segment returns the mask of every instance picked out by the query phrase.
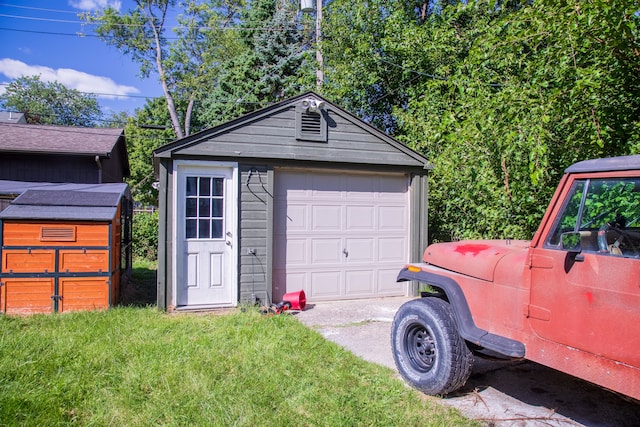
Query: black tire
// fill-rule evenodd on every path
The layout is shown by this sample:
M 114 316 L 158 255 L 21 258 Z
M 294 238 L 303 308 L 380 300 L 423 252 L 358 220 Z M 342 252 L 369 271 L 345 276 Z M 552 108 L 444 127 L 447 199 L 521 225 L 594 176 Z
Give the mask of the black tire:
M 414 387 L 430 395 L 445 395 L 462 387 L 470 375 L 474 360 L 473 355 L 458 332 L 450 304 L 438 298 L 423 298 L 410 301 L 401 306 L 394 317 L 391 333 L 391 341 L 392 351 L 397 368 L 404 379 Z

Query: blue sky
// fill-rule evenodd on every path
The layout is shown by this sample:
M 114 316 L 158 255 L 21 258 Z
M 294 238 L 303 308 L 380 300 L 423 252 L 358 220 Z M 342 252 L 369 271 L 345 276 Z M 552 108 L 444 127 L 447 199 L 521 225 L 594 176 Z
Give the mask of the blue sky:
M 40 75 L 42 81 L 58 81 L 66 86 L 83 92 L 99 94 L 97 98 L 105 113 L 123 111 L 133 114 L 134 110 L 144 105 L 146 97 L 162 97 L 162 91 L 155 74 L 144 80 L 139 77 L 139 66 L 129 58 L 95 37 L 91 37 L 92 29 L 77 17 L 78 12 L 94 11 L 109 5 L 125 13 L 134 7 L 133 1 L 100 0 L 0 0 L 0 91 L 4 90 L 7 83 L 23 75 Z M 79 37 L 76 33 L 86 33 L 88 37 Z

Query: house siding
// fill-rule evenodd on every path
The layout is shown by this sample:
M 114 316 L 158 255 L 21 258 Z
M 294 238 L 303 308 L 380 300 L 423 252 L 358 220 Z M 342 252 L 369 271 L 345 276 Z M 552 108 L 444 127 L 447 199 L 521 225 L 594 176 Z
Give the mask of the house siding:
M 86 157 L 21 154 L 3 153 L 0 157 L 0 180 L 9 180 L 31 182 L 53 182 L 57 183 L 66 182 L 89 183 L 99 183 L 99 175 L 96 163 L 93 158 Z
M 217 135 L 211 139 L 206 139 L 174 151 L 181 156 L 233 157 L 287 160 L 301 160 L 337 163 L 394 165 L 406 167 L 410 165 L 418 167 L 425 165 L 417 160 L 411 161 L 405 154 L 373 134 L 354 124 L 333 110 L 327 109 L 324 115 L 323 123 L 328 127 L 328 142 L 307 141 L 296 139 L 296 108 L 292 107 L 271 116 L 263 117 L 247 126 L 240 127 Z
M 270 250 L 268 243 L 269 223 L 269 210 L 272 203 L 272 192 L 269 192 L 270 180 L 269 168 L 265 165 L 260 166 L 244 164 L 239 166 L 240 172 L 239 195 L 239 298 L 241 302 L 255 302 L 257 297 L 262 303 L 268 303 L 270 299 L 270 274 L 267 267 Z M 255 254 L 250 253 L 251 249 L 255 250 Z

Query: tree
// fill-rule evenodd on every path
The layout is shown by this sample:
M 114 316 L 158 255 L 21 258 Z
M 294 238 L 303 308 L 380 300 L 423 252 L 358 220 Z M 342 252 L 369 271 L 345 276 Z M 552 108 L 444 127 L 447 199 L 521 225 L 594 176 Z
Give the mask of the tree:
M 127 181 L 135 201 L 144 205 L 157 206 L 157 190 L 152 186 L 155 179 L 153 165 L 153 150 L 173 140 L 174 134 L 170 124 L 170 119 L 164 98 L 156 98 L 147 101 L 144 107 L 137 109 L 133 117 L 129 118 L 125 130 L 130 169 L 130 176 Z
M 165 18 L 169 7 L 175 5 L 175 0 L 135 0 L 136 7 L 127 14 L 121 14 L 111 6 L 92 15 L 88 13 L 79 15 L 88 22 L 98 24 L 95 30 L 96 34 L 109 45 L 115 46 L 141 65 L 140 75 L 147 78 L 152 70 L 156 70 L 164 94 L 174 131 L 179 138 L 185 136 L 184 128 L 176 109 L 165 66 L 165 57 L 167 56 L 166 39 L 164 32 Z
M 419 7 L 421 2 L 359 1 L 333 0 L 329 9 L 335 11 L 327 21 L 323 46 L 327 65 L 328 90 L 336 100 L 428 156 L 435 168 L 430 177 L 430 238 L 441 240 L 471 237 L 531 237 L 563 169 L 576 160 L 640 152 L 640 85 L 637 78 L 640 68 L 639 1 L 629 0 L 579 2 L 525 1 L 428 2 L 426 7 Z
M 80 16 L 88 22 L 98 24 L 95 30 L 98 36 L 109 45 L 114 46 L 140 64 L 140 73 L 142 77 L 148 77 L 152 71 L 156 72 L 163 91 L 172 127 L 177 137 L 181 138 L 190 134 L 192 116 L 197 100 L 208 92 L 204 82 L 211 79 L 208 75 L 215 74 L 216 64 L 220 61 L 219 53 L 224 53 L 224 49 L 218 49 L 216 42 L 227 40 L 226 36 L 219 37 L 215 32 L 224 31 L 224 26 L 234 22 L 236 10 L 244 4 L 244 0 L 212 0 L 205 4 L 193 1 L 185 2 L 185 12 L 179 19 L 181 26 L 176 29 L 177 40 L 170 42 L 165 27 L 167 14 L 170 8 L 178 4 L 177 0 L 135 0 L 136 8 L 125 14 L 121 14 L 113 8 L 109 7 L 92 15 L 88 13 Z M 203 16 L 208 22 L 202 26 Z
M 5 92 L 0 95 L 0 103 L 4 109 L 25 113 L 28 123 L 70 126 L 92 127 L 103 116 L 95 96 L 90 94 L 84 94 L 74 89 L 70 89 L 58 82 L 41 82 L 40 77 L 36 76 L 23 76 L 12 81 L 7 87 Z
M 236 35 L 239 42 L 235 54 L 219 64 L 216 80 L 210 84 L 214 89 L 205 100 L 201 113 L 201 121 L 214 125 L 236 117 L 271 103 L 277 102 L 314 87 L 314 62 L 309 51 L 311 36 L 297 9 L 297 3 L 289 0 L 255 0 L 241 13 Z

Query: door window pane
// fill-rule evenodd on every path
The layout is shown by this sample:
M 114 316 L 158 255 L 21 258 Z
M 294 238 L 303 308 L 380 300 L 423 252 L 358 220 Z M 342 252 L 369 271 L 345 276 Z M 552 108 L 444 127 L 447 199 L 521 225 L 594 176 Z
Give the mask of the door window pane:
M 196 225 L 197 221 L 193 219 L 187 219 L 186 222 L 186 237 L 189 238 L 197 238 L 197 230 Z
M 186 192 L 187 196 L 195 196 L 197 193 L 197 178 L 193 177 L 187 177 L 186 187 Z
M 219 239 L 223 237 L 224 233 L 224 178 L 210 177 L 187 177 L 186 182 L 185 219 L 185 234 L 187 239 Z
M 214 178 L 213 181 L 213 195 L 216 196 L 223 196 L 224 194 L 224 179 L 222 178 Z
M 201 196 L 206 196 L 210 195 L 211 179 L 209 178 L 200 178 L 200 188 L 198 194 Z
M 199 207 L 198 214 L 200 218 L 204 217 L 208 218 L 211 216 L 211 212 L 210 208 L 211 200 L 208 198 L 200 198 L 199 201 Z

